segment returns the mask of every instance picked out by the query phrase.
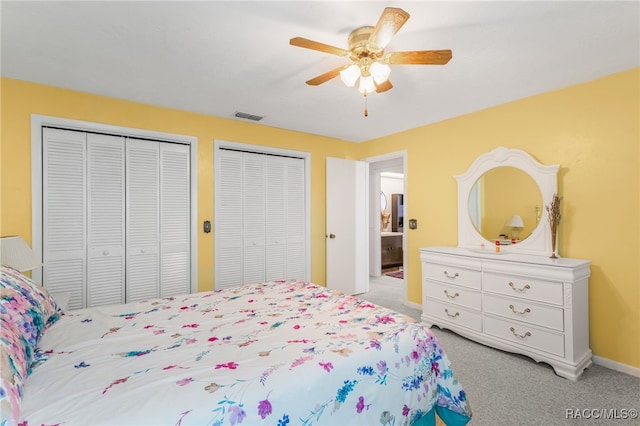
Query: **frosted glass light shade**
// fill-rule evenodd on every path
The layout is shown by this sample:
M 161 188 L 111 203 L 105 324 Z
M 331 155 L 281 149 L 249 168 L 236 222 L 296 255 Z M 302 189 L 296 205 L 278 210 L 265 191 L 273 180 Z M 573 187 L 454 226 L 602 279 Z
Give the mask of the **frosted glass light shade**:
M 389 65 L 379 62 L 374 62 L 370 65 L 369 70 L 376 84 L 380 84 L 388 79 L 391 71 Z
M 375 91 L 375 87 L 373 78 L 372 76 L 368 76 L 366 77 L 360 77 L 360 81 L 359 90 L 362 94 L 367 94 L 371 93 Z
M 354 87 L 355 83 L 360 76 L 360 69 L 356 64 L 352 64 L 352 65 L 345 69 L 340 71 L 340 75 L 341 79 L 345 85 L 349 87 Z
M 1 264 L 15 269 L 21 272 L 32 270 L 42 266 L 41 259 L 36 255 L 22 238 L 18 236 L 9 236 L 0 238 L 0 254 Z

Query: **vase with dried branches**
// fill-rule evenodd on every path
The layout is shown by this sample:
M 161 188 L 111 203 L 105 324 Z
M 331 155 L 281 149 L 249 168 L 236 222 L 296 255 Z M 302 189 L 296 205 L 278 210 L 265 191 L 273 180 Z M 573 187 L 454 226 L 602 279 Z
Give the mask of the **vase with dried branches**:
M 560 207 L 560 203 L 562 198 L 558 194 L 554 193 L 550 204 L 546 206 L 551 234 L 551 243 L 552 247 L 551 254 L 550 258 L 554 259 L 558 258 L 557 251 L 557 233 L 558 227 L 561 217 Z

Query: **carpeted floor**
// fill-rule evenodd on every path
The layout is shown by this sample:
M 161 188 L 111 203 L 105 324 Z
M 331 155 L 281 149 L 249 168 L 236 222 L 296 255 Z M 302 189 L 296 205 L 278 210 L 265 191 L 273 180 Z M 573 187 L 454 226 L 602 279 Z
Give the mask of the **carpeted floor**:
M 479 344 L 448 331 L 433 326 L 432 330 L 444 348 L 453 366 L 454 373 L 466 391 L 473 411 L 473 417 L 468 426 L 510 426 L 619 425 L 630 426 L 640 425 L 640 420 L 637 416 L 640 409 L 640 378 L 617 372 L 601 366 L 595 365 L 586 370 L 576 383 L 556 375 L 550 365 L 537 363 L 528 357 L 505 352 Z M 358 296 L 364 299 L 395 310 L 420 321 L 420 310 L 403 305 L 404 281 L 384 276 L 371 280 L 369 292 Z M 630 418 L 635 413 L 636 418 Z

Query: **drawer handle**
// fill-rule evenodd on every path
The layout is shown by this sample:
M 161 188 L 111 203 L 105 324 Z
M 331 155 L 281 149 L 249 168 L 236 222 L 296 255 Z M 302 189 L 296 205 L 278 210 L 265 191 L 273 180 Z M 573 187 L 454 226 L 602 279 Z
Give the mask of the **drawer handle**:
M 522 339 L 526 339 L 526 338 L 531 336 L 532 335 L 531 332 L 527 331 L 524 335 L 521 335 L 516 333 L 514 328 L 512 327 L 510 327 L 510 330 L 514 336 L 515 336 Z
M 454 279 L 460 275 L 457 272 L 452 275 L 448 274 L 448 272 L 446 271 L 444 271 L 444 275 L 448 278 L 450 279 Z
M 453 299 L 454 299 L 459 296 L 459 293 L 456 292 L 456 293 L 452 295 L 451 296 L 445 288 L 444 292 L 446 296 L 447 297 Z
M 512 311 L 515 314 L 519 315 L 523 315 L 527 314 L 531 312 L 531 309 L 529 308 L 527 308 L 523 311 L 521 311 L 519 312 L 515 310 L 514 305 L 509 305 L 509 307 Z
M 523 287 L 519 289 L 515 287 L 514 283 L 513 282 L 509 282 L 509 285 L 513 290 L 518 292 L 523 293 L 530 289 L 531 288 L 530 285 L 527 284 Z
M 450 317 L 455 318 L 461 314 L 458 312 L 457 312 L 454 314 L 450 314 L 447 308 L 445 308 L 445 310 L 446 314 Z

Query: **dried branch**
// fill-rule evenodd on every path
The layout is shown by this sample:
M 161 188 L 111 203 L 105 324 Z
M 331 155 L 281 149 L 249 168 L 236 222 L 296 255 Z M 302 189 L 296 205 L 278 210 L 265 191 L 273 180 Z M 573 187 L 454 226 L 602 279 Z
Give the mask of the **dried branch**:
M 561 218 L 560 205 L 562 197 L 558 196 L 558 194 L 554 193 L 550 205 L 545 206 L 548 214 L 549 223 L 551 228 L 552 233 L 554 237 Z
M 562 197 L 558 196 L 558 194 L 554 192 L 550 205 L 545 206 L 548 216 L 549 223 L 551 234 L 552 249 L 552 253 L 551 257 L 555 258 L 557 257 L 555 253 L 557 233 L 558 226 L 561 218 L 560 205 Z

